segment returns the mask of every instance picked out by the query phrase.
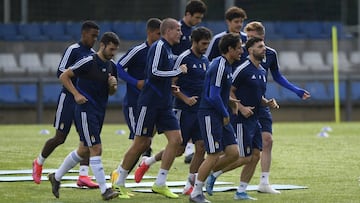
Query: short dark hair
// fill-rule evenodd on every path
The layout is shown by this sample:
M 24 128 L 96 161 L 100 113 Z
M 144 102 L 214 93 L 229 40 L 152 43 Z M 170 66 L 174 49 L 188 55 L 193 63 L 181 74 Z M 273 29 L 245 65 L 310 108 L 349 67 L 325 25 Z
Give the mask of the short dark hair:
M 235 33 L 229 33 L 221 37 L 219 44 L 219 49 L 221 53 L 222 54 L 226 54 L 228 52 L 228 48 L 231 47 L 235 49 L 238 43 L 241 43 L 241 39 L 239 34 Z
M 115 45 L 119 45 L 120 41 L 118 36 L 113 32 L 105 32 L 102 36 L 100 42 L 104 44 L 105 46 L 111 43 L 113 43 Z
M 84 21 L 81 28 L 81 31 L 87 31 L 91 29 L 95 29 L 98 30 L 100 29 L 98 25 L 93 21 L 87 20 L 88 21 Z
M 154 31 L 152 30 L 160 29 L 161 21 L 160 19 L 156 18 L 151 18 L 149 19 L 148 20 L 146 26 L 147 26 L 147 30 Z
M 245 45 L 246 50 L 247 50 L 255 44 L 255 43 L 263 41 L 263 39 L 257 37 L 253 37 L 253 38 L 248 39 Z
M 191 34 L 191 40 L 195 42 L 198 42 L 203 39 L 210 40 L 211 40 L 212 36 L 212 34 L 210 30 L 207 28 L 202 26 L 200 27 L 199 27 L 193 30 Z
M 234 19 L 235 18 L 240 18 L 247 19 L 247 15 L 245 11 L 241 8 L 234 6 L 232 7 L 230 7 L 225 13 L 225 19 L 230 21 Z
M 192 0 L 188 2 L 185 9 L 185 15 L 188 11 L 192 16 L 195 13 L 199 13 L 204 14 L 206 12 L 207 8 L 207 7 L 204 2 L 203 2 L 200 0 Z

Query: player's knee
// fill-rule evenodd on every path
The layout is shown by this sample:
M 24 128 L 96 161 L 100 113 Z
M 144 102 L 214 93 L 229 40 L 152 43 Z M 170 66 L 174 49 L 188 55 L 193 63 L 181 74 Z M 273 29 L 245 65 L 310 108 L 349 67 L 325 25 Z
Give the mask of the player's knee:
M 66 139 L 67 135 L 64 133 L 60 131 L 57 131 L 55 136 L 54 139 L 58 146 L 59 145 L 60 145 L 64 143 Z
M 253 151 L 251 158 L 251 162 L 257 163 L 260 159 L 260 151 L 257 149 Z

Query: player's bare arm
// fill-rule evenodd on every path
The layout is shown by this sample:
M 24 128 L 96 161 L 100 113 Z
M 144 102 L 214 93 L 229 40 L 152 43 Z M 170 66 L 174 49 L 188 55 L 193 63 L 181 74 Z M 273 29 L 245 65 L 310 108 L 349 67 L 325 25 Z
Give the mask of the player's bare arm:
M 70 69 L 66 69 L 66 71 L 65 71 L 61 74 L 59 78 L 61 82 L 68 91 L 72 93 L 77 104 L 83 104 L 87 102 L 88 101 L 86 97 L 79 93 L 78 91 L 73 84 L 71 80 L 71 78 L 75 76 L 72 70 Z

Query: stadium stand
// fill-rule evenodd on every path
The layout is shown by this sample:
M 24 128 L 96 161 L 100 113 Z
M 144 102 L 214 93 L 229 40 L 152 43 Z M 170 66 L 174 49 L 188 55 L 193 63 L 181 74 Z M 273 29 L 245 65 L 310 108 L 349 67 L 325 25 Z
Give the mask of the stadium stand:
M 321 52 L 317 51 L 304 51 L 302 55 L 302 57 L 301 61 L 302 61 L 304 65 L 308 66 L 312 72 L 328 72 L 332 71 L 332 67 L 326 64 L 322 55 Z
M 113 25 L 112 30 L 118 35 L 120 39 L 129 40 L 136 40 L 138 39 L 135 27 L 135 24 L 131 22 L 124 22 L 116 21 L 118 22 L 114 22 Z
M 352 100 L 360 101 L 360 81 L 354 81 L 356 82 L 352 82 L 351 90 Z
M 20 102 L 18 98 L 17 92 L 16 90 L 16 86 L 12 84 L 0 84 L 0 103 L 11 104 L 16 104 Z
M 57 22 L 53 23 L 51 22 L 47 22 L 42 24 L 42 30 L 45 35 L 47 35 L 50 40 L 59 41 L 68 41 L 72 40 L 72 36 L 68 35 L 65 31 L 65 24 L 62 22 Z
M 80 39 L 81 33 L 81 27 L 82 23 L 78 22 L 67 22 L 65 25 L 65 33 L 71 36 L 72 38 L 72 40 L 78 41 Z
M 328 90 L 324 82 L 314 81 L 310 81 L 312 82 L 307 82 L 304 86 L 304 88 L 310 92 L 311 92 L 311 100 L 320 101 L 329 101 L 330 95 Z
M 345 52 L 343 51 L 338 51 L 338 59 L 339 71 L 342 72 L 347 72 L 351 71 L 351 64 Z M 326 54 L 326 61 L 327 65 L 331 66 L 332 68 L 333 64 L 333 53 L 330 51 L 329 50 Z
M 280 51 L 278 55 L 279 55 L 279 63 L 282 68 L 282 70 L 289 72 L 307 72 L 309 68 L 308 66 L 301 63 L 300 58 L 298 52 L 294 51 Z
M 37 102 L 37 88 L 36 84 L 20 84 L 19 86 L 18 84 L 19 100 L 22 101 L 24 103 L 28 104 L 32 104 Z
M 51 83 L 47 84 L 44 84 L 43 89 L 43 102 L 46 104 L 56 104 L 57 100 L 59 96 L 60 91 L 62 87 L 63 86 L 59 83 Z
M 34 52 L 35 53 L 21 53 L 19 57 L 19 65 L 25 69 L 26 69 L 27 73 L 32 74 L 42 74 L 47 73 L 47 69 L 45 69 L 42 63 L 38 54 Z
M 330 39 L 330 33 L 325 33 L 324 27 L 322 24 L 322 22 L 315 21 L 313 22 L 299 22 L 300 30 L 300 32 L 305 34 L 306 38 L 311 39 Z
M 358 65 L 356 66 L 360 65 L 360 51 L 351 51 L 350 53 L 349 60 L 351 64 L 352 62 L 352 65 Z
M 25 69 L 19 66 L 17 62 L 16 61 L 14 54 L 10 53 L 0 53 L 0 67 L 2 74 L 7 75 L 14 75 L 23 74 L 25 71 Z
M 44 67 L 44 69 L 48 70 L 49 73 L 56 73 L 58 68 L 58 66 L 60 62 L 62 55 L 61 53 L 44 53 L 42 59 L 42 63 Z
M 346 83 L 344 81 L 340 81 L 342 82 L 339 82 L 339 93 L 340 99 L 341 101 L 345 101 L 346 97 Z M 334 99 L 334 84 L 332 82 L 328 82 L 330 83 L 327 83 L 327 85 L 329 93 L 329 99 Z
M 18 41 L 23 40 L 26 38 L 19 32 L 18 25 L 18 24 L 9 23 L 7 24 L 0 24 L 0 39 L 8 41 Z
M 99 41 L 100 39 L 103 34 L 103 33 L 107 32 L 112 31 L 112 26 L 113 26 L 111 22 L 107 21 L 102 21 L 104 22 L 98 22 L 99 28 L 100 26 L 100 31 L 98 39 Z
M 300 31 L 300 28 L 299 23 L 295 22 L 276 22 L 275 24 L 276 32 L 281 34 L 285 39 L 302 39 L 306 38 L 306 35 Z
M 276 31 L 276 27 L 274 22 L 266 21 L 267 22 L 262 22 L 263 26 L 264 24 L 265 30 L 265 36 L 267 40 L 277 40 L 282 39 L 282 38 L 281 34 Z
M 266 88 L 266 98 L 271 99 L 269 98 L 274 98 L 278 101 L 281 101 L 282 100 L 282 96 L 280 91 L 279 89 L 279 85 L 275 82 L 268 82 Z
M 23 37 L 24 35 L 25 40 L 32 41 L 42 41 L 49 40 L 49 38 L 48 36 L 43 34 L 42 32 L 41 25 L 37 23 L 25 23 L 23 24 L 19 24 L 19 32 Z

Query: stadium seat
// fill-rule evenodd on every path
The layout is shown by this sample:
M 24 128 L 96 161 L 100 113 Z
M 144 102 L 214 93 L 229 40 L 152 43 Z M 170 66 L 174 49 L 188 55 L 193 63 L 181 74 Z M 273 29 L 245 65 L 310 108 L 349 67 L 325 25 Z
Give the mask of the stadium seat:
M 275 27 L 276 27 L 276 31 L 277 33 L 281 33 L 282 36 L 287 39 L 305 39 L 306 37 L 306 35 L 302 33 L 301 34 L 299 23 L 295 22 L 291 22 L 287 21 L 288 22 L 276 22 Z
M 82 23 L 78 22 L 67 22 L 65 25 L 65 33 L 71 36 L 72 38 L 72 40 L 76 41 L 80 40 L 81 34 L 81 29 Z
M 279 88 L 280 90 L 281 100 L 278 101 L 291 102 L 300 102 L 301 100 L 296 94 L 289 90 L 285 88 L 281 87 Z
M 40 58 L 38 54 L 34 52 L 30 53 L 21 53 L 19 57 L 19 62 L 20 66 L 26 69 L 28 73 L 36 73 L 34 74 L 41 73 L 46 73 L 47 71 L 48 70 L 44 68 L 40 60 Z
M 205 26 L 211 30 L 214 37 L 217 34 L 227 30 L 227 26 L 225 21 L 206 21 L 205 24 L 206 24 Z
M 302 61 L 304 65 L 309 66 L 310 70 L 314 72 L 330 72 L 332 71 L 332 67 L 326 64 L 322 55 L 321 52 L 315 51 L 304 51 L 302 55 Z
M 135 31 L 138 39 L 145 40 L 147 35 L 146 30 L 146 22 L 144 21 L 137 21 L 135 24 Z
M 131 22 L 124 22 L 116 21 L 118 22 L 114 22 L 113 25 L 112 30 L 118 35 L 120 39 L 129 40 L 140 40 L 136 34 L 136 32 L 135 23 Z
M 262 22 L 262 23 L 265 28 L 265 38 L 268 40 L 275 40 L 282 39 L 282 36 L 278 33 L 276 31 L 276 27 L 274 22 L 266 21 L 267 22 Z
M 11 84 L 0 84 L 0 104 L 7 103 L 19 103 L 19 99 L 18 98 L 16 89 L 15 85 Z
M 47 104 L 53 104 L 57 102 L 59 95 L 60 92 L 62 88 L 62 85 L 59 83 L 52 83 L 48 84 L 44 84 L 43 89 L 43 102 Z
M 42 33 L 42 29 L 40 24 L 36 23 L 26 23 L 22 24 L 19 24 L 19 33 L 25 37 L 25 40 L 34 41 L 42 41 L 49 40 L 48 36 L 47 36 Z
M 62 57 L 61 53 L 44 53 L 42 62 L 45 69 L 46 69 L 51 73 L 56 73 L 60 62 Z
M 356 81 L 351 83 L 351 88 L 352 100 L 355 101 L 353 100 L 358 101 L 360 101 L 360 81 Z
M 337 29 L 337 33 L 338 39 L 350 39 L 353 37 L 349 34 L 348 34 L 345 32 L 343 24 L 340 22 L 332 22 L 326 21 L 328 22 L 323 22 L 323 26 L 324 32 L 332 36 L 332 28 L 334 25 Z
M 279 65 L 284 69 L 281 69 L 290 72 L 307 72 L 309 68 L 309 67 L 301 63 L 299 55 L 296 51 L 280 51 L 278 55 L 279 55 Z
M 3 73 L 6 74 L 12 75 L 13 74 L 23 74 L 27 71 L 24 68 L 20 67 L 16 61 L 14 54 L 10 53 L 0 53 L 0 68 Z
M 304 33 L 308 39 L 330 39 L 330 37 L 329 33 L 325 33 L 323 25 L 322 24 L 324 23 L 317 21 L 312 21 L 310 22 L 300 22 L 299 24 L 300 28 L 300 32 Z
M 339 71 L 343 72 L 347 72 L 351 71 L 351 65 L 347 56 L 345 52 L 343 51 L 338 51 L 338 63 Z M 329 66 L 333 67 L 333 53 L 330 51 L 326 53 L 326 62 Z
M 106 32 L 107 32 L 111 31 L 112 33 L 112 23 L 108 21 L 101 21 L 103 22 L 98 22 L 99 28 L 100 26 L 100 31 L 98 39 L 100 40 L 101 36 Z
M 346 97 L 346 85 L 345 81 L 340 81 L 339 84 L 339 93 L 340 99 L 341 101 L 345 101 Z M 334 86 L 333 82 L 329 82 L 328 85 L 328 87 L 330 99 L 334 99 Z
M 25 103 L 36 103 L 37 101 L 37 88 L 36 84 L 22 84 L 18 86 L 19 96 L 20 101 L 24 102 Z
M 311 98 L 309 99 L 316 101 L 331 101 L 331 97 L 325 83 L 324 85 L 324 82 L 313 81 L 315 82 L 307 82 L 305 85 L 304 89 L 305 89 L 310 92 L 311 96 Z
M 43 23 L 42 26 L 42 30 L 45 36 L 46 34 L 50 40 L 59 41 L 70 41 L 72 40 L 72 36 L 68 35 L 65 31 L 65 27 L 64 23 L 60 22 L 52 23 L 48 22 L 50 23 Z
M 0 40 L 9 41 L 17 41 L 26 39 L 21 35 L 19 31 L 18 26 L 17 24 L 9 23 L 7 24 L 0 24 Z
M 352 51 L 351 50 L 349 59 L 352 64 L 360 64 L 360 51 Z

